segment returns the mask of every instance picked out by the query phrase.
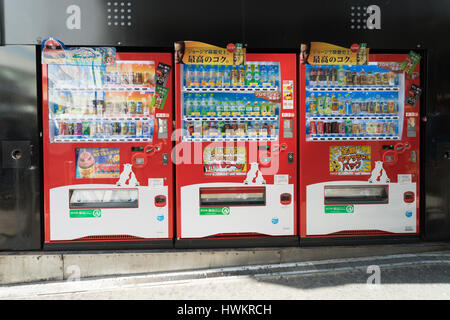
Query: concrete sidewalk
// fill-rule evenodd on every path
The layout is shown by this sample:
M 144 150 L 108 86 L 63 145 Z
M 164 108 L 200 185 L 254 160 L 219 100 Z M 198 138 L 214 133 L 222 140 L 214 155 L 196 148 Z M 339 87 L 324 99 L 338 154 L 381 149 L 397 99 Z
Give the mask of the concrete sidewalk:
M 242 266 L 304 262 L 331 259 L 355 258 L 397 254 L 410 254 L 450 250 L 450 242 L 436 242 L 422 243 L 375 245 L 297 247 L 234 249 L 191 249 L 120 251 L 49 252 L 4 253 L 0 255 L 0 285 L 49 281 L 59 281 L 77 277 L 83 279 L 95 277 L 101 277 L 146 274 L 158 272 L 181 271 Z

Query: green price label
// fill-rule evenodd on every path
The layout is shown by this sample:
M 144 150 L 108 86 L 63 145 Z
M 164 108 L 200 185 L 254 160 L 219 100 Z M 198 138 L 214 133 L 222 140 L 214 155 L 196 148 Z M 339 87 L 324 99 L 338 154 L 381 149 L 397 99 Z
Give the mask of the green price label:
M 325 212 L 326 214 L 341 213 L 354 213 L 354 205 L 326 205 L 325 208 Z
M 229 215 L 230 213 L 230 208 L 228 207 L 201 207 L 200 210 L 200 215 Z
M 70 210 L 70 218 L 96 218 L 101 217 L 101 209 L 73 209 L 75 210 Z

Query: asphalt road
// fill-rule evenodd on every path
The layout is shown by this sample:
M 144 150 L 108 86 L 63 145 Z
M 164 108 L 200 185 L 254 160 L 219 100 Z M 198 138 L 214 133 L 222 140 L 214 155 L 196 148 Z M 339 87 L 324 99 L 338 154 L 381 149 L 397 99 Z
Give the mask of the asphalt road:
M 340 259 L 271 265 L 201 270 L 195 271 L 152 274 L 121 277 L 7 286 L 0 286 L 0 299 L 5 300 L 100 300 L 109 299 L 124 300 L 290 300 L 369 300 L 373 299 L 390 300 L 424 300 L 431 299 L 450 300 L 450 251 L 429 253 L 382 256 L 363 258 Z

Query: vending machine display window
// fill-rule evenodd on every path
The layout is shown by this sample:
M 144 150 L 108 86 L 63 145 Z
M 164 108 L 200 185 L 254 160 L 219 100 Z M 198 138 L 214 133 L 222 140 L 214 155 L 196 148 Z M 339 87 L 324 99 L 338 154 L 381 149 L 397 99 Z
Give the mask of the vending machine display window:
M 355 140 L 400 140 L 402 135 L 404 102 L 404 74 L 400 74 L 381 67 L 375 63 L 367 65 L 339 65 L 335 66 L 321 65 L 306 65 L 306 141 Z
M 274 140 L 278 139 L 280 108 L 280 66 L 279 62 L 247 62 L 246 65 L 219 66 L 215 65 L 181 65 L 183 83 L 181 99 L 182 109 L 183 141 L 206 141 L 261 139 Z
M 126 142 L 135 141 L 152 142 L 153 136 L 154 117 L 153 113 L 154 105 L 153 97 L 155 90 L 154 78 L 155 70 L 154 61 L 117 61 L 114 66 L 56 65 L 48 65 L 49 115 L 49 136 L 50 142 L 95 142 L 99 141 L 112 142 Z

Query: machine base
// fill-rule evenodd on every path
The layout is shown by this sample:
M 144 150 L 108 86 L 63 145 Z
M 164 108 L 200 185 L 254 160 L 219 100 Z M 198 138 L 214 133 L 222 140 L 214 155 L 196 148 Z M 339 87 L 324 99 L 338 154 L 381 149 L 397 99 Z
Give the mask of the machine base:
M 84 242 L 79 241 L 67 242 L 62 242 L 44 243 L 43 247 L 44 251 L 58 250 L 106 250 L 139 249 L 171 249 L 174 247 L 173 240 L 151 240 L 149 241 L 106 241 Z
M 309 246 L 321 246 L 325 245 L 329 246 L 342 245 L 354 245 L 387 244 L 396 244 L 417 243 L 421 241 L 420 235 L 391 235 L 387 236 L 353 236 L 331 237 L 320 237 L 300 238 L 299 243 L 300 247 Z
M 189 239 L 175 240 L 175 248 L 179 249 L 194 248 L 240 248 L 263 247 L 298 247 L 299 243 L 299 239 L 298 236 L 283 236 L 281 237 L 269 237 L 251 238 L 247 237 L 231 238 L 219 238 Z

